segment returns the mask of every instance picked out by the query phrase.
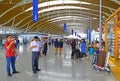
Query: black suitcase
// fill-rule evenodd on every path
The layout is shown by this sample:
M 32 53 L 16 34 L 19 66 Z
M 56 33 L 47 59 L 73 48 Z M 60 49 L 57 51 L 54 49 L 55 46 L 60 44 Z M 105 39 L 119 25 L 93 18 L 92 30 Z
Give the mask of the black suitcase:
M 77 49 L 75 51 L 75 58 L 79 59 L 80 55 L 80 51 L 81 50 Z

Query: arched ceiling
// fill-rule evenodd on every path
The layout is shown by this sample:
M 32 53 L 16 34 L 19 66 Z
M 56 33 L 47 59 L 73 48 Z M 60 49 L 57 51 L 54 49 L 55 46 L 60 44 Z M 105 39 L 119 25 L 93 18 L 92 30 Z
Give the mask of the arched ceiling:
M 0 0 L 0 25 L 3 27 L 9 27 L 18 29 L 29 32 L 37 32 L 55 34 L 63 34 L 63 25 L 66 21 L 67 25 L 68 33 L 70 33 L 71 29 L 74 29 L 79 32 L 84 32 L 90 25 L 90 20 L 92 20 L 92 27 L 94 30 L 97 26 L 98 28 L 99 16 L 99 0 L 39 0 L 39 21 L 36 23 L 32 22 L 32 0 Z M 115 11 L 120 5 L 120 1 L 118 0 L 103 0 L 102 5 L 102 11 L 103 21 Z M 70 24 L 67 23 L 72 23 Z

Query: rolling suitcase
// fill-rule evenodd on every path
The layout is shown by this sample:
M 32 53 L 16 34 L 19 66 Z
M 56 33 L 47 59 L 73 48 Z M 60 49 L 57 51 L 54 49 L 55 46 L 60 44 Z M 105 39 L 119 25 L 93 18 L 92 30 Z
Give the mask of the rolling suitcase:
M 104 51 L 100 51 L 100 54 L 98 56 L 98 61 L 97 66 L 103 68 L 104 68 L 106 60 L 106 52 Z

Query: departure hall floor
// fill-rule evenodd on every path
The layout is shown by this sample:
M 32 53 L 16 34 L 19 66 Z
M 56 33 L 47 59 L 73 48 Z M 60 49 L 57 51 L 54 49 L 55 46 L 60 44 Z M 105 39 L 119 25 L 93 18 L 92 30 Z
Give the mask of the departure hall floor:
M 48 54 L 48 56 L 42 56 L 40 59 L 40 63 L 39 61 L 40 67 L 42 71 L 37 73 L 38 74 L 33 74 L 31 70 L 31 51 L 30 51 L 28 46 L 26 46 L 20 45 L 19 50 L 17 50 L 19 54 L 19 58 L 16 62 L 17 71 L 18 70 L 21 72 L 18 74 L 16 74 L 11 77 L 6 76 L 6 72 L 5 67 L 6 63 L 5 58 L 5 50 L 1 49 L 0 50 L 0 81 L 117 81 L 117 80 L 112 73 L 108 74 L 107 72 L 103 71 L 98 72 L 94 70 L 91 64 L 88 60 L 71 60 L 70 53 L 71 55 L 71 48 L 66 46 L 64 46 L 63 55 L 60 57 L 59 55 L 55 55 L 53 46 L 49 47 Z

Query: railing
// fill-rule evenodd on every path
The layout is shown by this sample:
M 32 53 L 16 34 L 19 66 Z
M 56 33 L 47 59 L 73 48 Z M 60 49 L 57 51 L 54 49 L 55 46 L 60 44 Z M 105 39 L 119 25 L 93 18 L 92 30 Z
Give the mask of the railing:
M 117 61 L 119 60 L 119 56 L 120 50 L 119 52 L 120 48 L 119 50 L 120 46 L 119 48 L 120 44 L 120 7 L 115 11 L 117 12 L 115 12 L 107 19 L 106 20 L 104 25 L 105 33 L 105 50 L 108 52 L 109 49 L 113 47 L 114 58 L 116 62 Z M 110 37 L 111 35 L 111 43 L 112 43 L 113 40 L 113 44 L 111 44 L 110 45 L 110 39 L 109 41 Z M 112 37 L 113 34 L 114 37 Z

